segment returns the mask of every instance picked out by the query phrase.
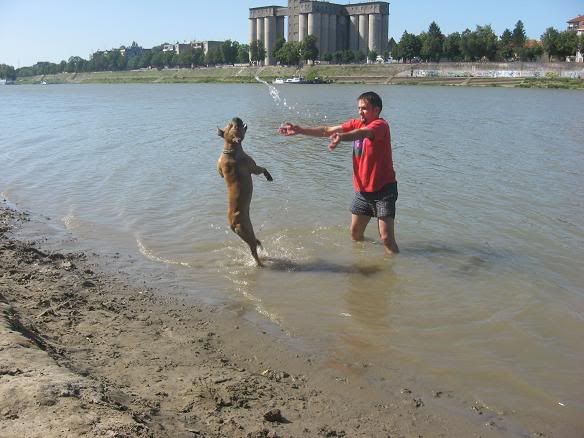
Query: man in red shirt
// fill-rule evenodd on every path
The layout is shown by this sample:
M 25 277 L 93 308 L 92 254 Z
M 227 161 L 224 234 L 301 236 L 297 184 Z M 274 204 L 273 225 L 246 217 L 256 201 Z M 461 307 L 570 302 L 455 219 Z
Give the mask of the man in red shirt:
M 396 176 L 393 166 L 390 129 L 388 123 L 380 117 L 382 101 L 379 95 L 373 92 L 366 92 L 358 97 L 358 110 L 359 118 L 349 120 L 337 126 L 304 127 L 286 122 L 279 130 L 285 136 L 300 134 L 317 137 L 330 137 L 329 151 L 333 151 L 341 141 L 353 141 L 353 179 L 355 194 L 351 208 L 352 218 L 350 231 L 353 240 L 361 242 L 364 238 L 364 232 L 371 218 L 377 216 L 379 233 L 387 253 L 394 254 L 400 252 L 394 234 L 395 204 L 398 196 Z

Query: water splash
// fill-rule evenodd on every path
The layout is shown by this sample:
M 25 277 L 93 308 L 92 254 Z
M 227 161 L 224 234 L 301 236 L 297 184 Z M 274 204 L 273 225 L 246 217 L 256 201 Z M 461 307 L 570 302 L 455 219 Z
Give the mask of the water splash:
M 272 98 L 276 104 L 278 106 L 283 105 L 285 108 L 289 108 L 287 104 L 286 99 L 282 99 L 280 96 L 279 92 L 276 87 L 263 80 L 257 76 L 255 76 L 256 81 L 257 81 L 267 86 L 269 90 L 269 93 Z
M 325 123 L 327 120 L 327 116 L 319 113 L 313 114 L 309 109 L 298 110 L 295 108 L 299 105 L 289 105 L 285 98 L 281 97 L 278 89 L 273 85 L 260 78 L 256 75 L 255 77 L 256 81 L 267 86 L 271 97 L 277 106 L 286 110 L 287 111 L 295 113 L 296 115 L 304 118 L 307 117 L 312 120 L 316 122 L 320 121 Z
M 78 226 L 78 220 L 73 209 L 69 209 L 69 211 L 61 220 L 67 230 L 71 231 L 72 230 Z

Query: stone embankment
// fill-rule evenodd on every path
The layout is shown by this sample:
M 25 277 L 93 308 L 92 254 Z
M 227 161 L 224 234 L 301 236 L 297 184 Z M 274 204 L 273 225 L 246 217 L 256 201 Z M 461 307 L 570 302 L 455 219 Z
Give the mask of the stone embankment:
M 494 85 L 523 86 L 526 82 L 535 80 L 542 82 L 553 80 L 572 81 L 570 88 L 584 88 L 584 64 L 568 63 L 518 63 L 420 63 L 404 64 L 398 63 L 365 65 L 361 64 L 349 65 L 307 65 L 300 68 L 277 66 L 262 67 L 236 66 L 205 67 L 190 69 L 145 69 L 129 71 L 82 73 L 65 73 L 25 78 L 20 78 L 17 83 L 30 83 L 37 84 L 44 81 L 49 84 L 56 83 L 256 83 L 258 78 L 269 82 L 278 77 L 286 78 L 296 76 L 325 78 L 333 83 L 344 84 L 348 83 L 367 84 L 423 84 L 481 86 Z

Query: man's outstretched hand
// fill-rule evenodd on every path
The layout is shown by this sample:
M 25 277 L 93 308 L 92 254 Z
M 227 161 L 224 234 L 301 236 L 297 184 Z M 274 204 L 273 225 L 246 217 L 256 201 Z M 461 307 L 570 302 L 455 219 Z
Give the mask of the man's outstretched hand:
M 330 143 L 328 146 L 329 151 L 333 151 L 338 145 L 340 143 L 341 139 L 340 135 L 338 133 L 334 133 L 329 137 L 330 141 Z
M 299 133 L 299 126 L 297 125 L 293 125 L 292 123 L 286 122 L 281 125 L 279 129 L 279 133 L 285 136 L 290 136 L 295 135 Z

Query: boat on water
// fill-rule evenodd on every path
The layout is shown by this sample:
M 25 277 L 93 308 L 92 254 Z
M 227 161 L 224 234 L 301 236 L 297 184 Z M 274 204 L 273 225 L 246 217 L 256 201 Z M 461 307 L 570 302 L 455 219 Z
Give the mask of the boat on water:
M 331 82 L 331 81 L 320 79 L 322 78 L 317 77 L 313 79 L 306 79 L 301 76 L 293 76 L 295 77 L 285 79 L 281 78 L 277 78 L 271 83 L 276 84 L 326 84 Z

